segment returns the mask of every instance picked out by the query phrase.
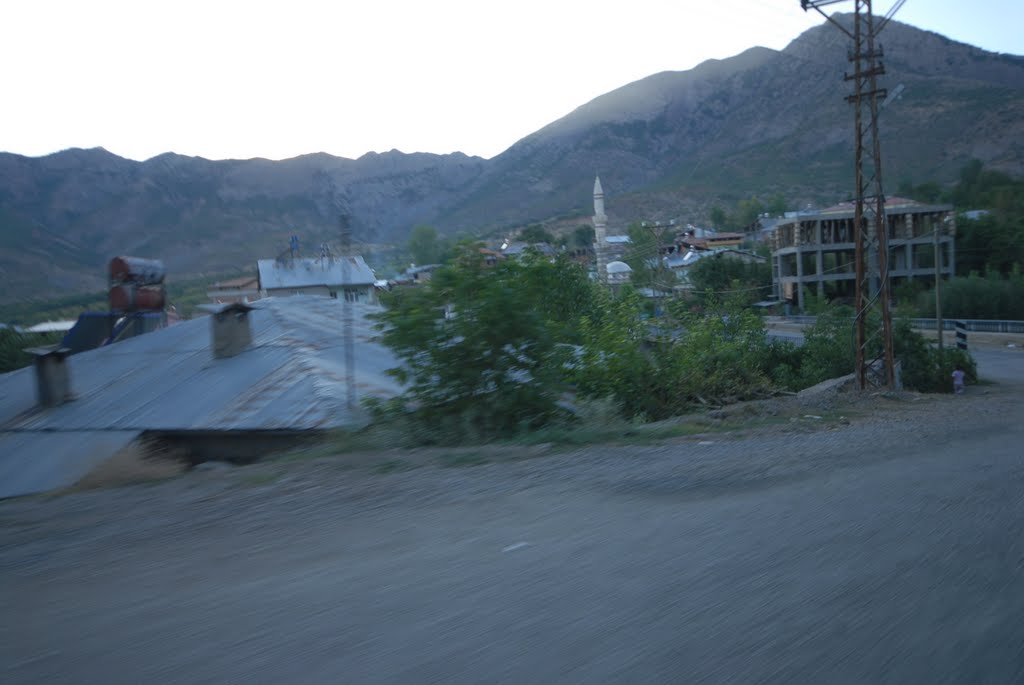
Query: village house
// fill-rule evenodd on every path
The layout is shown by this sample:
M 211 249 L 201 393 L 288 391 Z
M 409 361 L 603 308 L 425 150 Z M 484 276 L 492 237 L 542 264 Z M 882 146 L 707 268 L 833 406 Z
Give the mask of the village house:
M 219 303 L 223 304 L 252 302 L 260 299 L 259 276 L 244 276 L 237 278 L 216 282 L 208 288 L 207 295 L 213 303 Z
M 361 256 L 326 256 L 303 258 L 286 256 L 275 259 L 264 259 L 257 262 L 260 296 L 316 295 L 334 298 L 342 297 L 351 301 L 372 302 L 376 300 L 376 276 Z

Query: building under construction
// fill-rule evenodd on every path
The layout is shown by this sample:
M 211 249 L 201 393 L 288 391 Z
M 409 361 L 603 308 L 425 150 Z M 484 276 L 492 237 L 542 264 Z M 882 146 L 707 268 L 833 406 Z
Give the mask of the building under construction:
M 855 266 L 856 237 L 854 229 L 855 203 L 847 202 L 816 212 L 800 212 L 776 224 L 770 235 L 774 293 L 778 299 L 797 305 L 803 311 L 807 292 L 832 299 L 854 301 L 856 277 Z M 901 198 L 888 198 L 885 203 L 885 218 L 888 241 L 888 272 L 890 287 L 895 288 L 913 279 L 934 283 L 936 276 L 936 253 L 939 259 L 938 273 L 947 278 L 953 275 L 955 265 L 954 240 L 956 227 L 953 207 L 949 205 L 929 205 Z

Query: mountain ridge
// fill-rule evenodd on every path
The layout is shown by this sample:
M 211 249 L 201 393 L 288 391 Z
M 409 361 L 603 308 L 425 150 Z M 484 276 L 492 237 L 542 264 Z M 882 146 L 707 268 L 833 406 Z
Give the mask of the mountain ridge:
M 287 159 L 212 160 L 169 152 L 142 161 L 126 160 L 102 148 L 71 149 L 38 158 L 0 152 L 0 275 L 6 285 L 0 301 L 102 288 L 103 265 L 113 254 L 128 253 L 164 258 L 172 274 L 183 276 L 230 271 L 279 252 L 290 233 L 299 232 L 307 245 L 334 238 L 339 213 L 349 214 L 357 243 L 402 242 L 414 224 L 430 224 L 450 232 L 480 233 L 558 217 L 588 218 L 592 176 L 601 173 L 613 226 L 633 220 L 672 218 L 703 221 L 712 203 L 729 203 L 752 194 L 784 194 L 793 205 L 846 198 L 852 185 L 852 115 L 844 100 L 847 40 L 835 27 L 824 24 L 802 33 L 781 51 L 757 46 L 723 60 L 708 60 L 687 71 L 662 71 L 595 97 L 489 159 L 456 153 L 369 152 L 353 160 L 316 151 Z M 972 157 L 1012 174 L 1024 174 L 1024 57 L 989 52 L 893 21 L 884 32 L 886 87 L 904 86 L 902 93 L 884 112 L 881 121 L 887 187 L 902 180 L 951 182 L 961 165 Z

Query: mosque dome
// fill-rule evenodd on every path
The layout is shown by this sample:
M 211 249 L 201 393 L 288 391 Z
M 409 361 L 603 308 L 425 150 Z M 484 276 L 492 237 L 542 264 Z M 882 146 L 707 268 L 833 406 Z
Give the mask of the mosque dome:
M 607 273 L 612 274 L 627 274 L 633 272 L 630 266 L 624 262 L 620 261 L 613 261 L 608 263 L 606 267 Z

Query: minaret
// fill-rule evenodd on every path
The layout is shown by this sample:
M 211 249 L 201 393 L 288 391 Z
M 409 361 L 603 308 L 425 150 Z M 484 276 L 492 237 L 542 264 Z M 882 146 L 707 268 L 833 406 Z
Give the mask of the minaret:
M 594 249 L 596 261 L 598 282 L 603 284 L 608 282 L 607 273 L 607 245 L 606 238 L 607 218 L 604 207 L 604 196 L 599 176 L 595 176 L 594 189 L 594 215 L 593 219 L 595 235 Z

